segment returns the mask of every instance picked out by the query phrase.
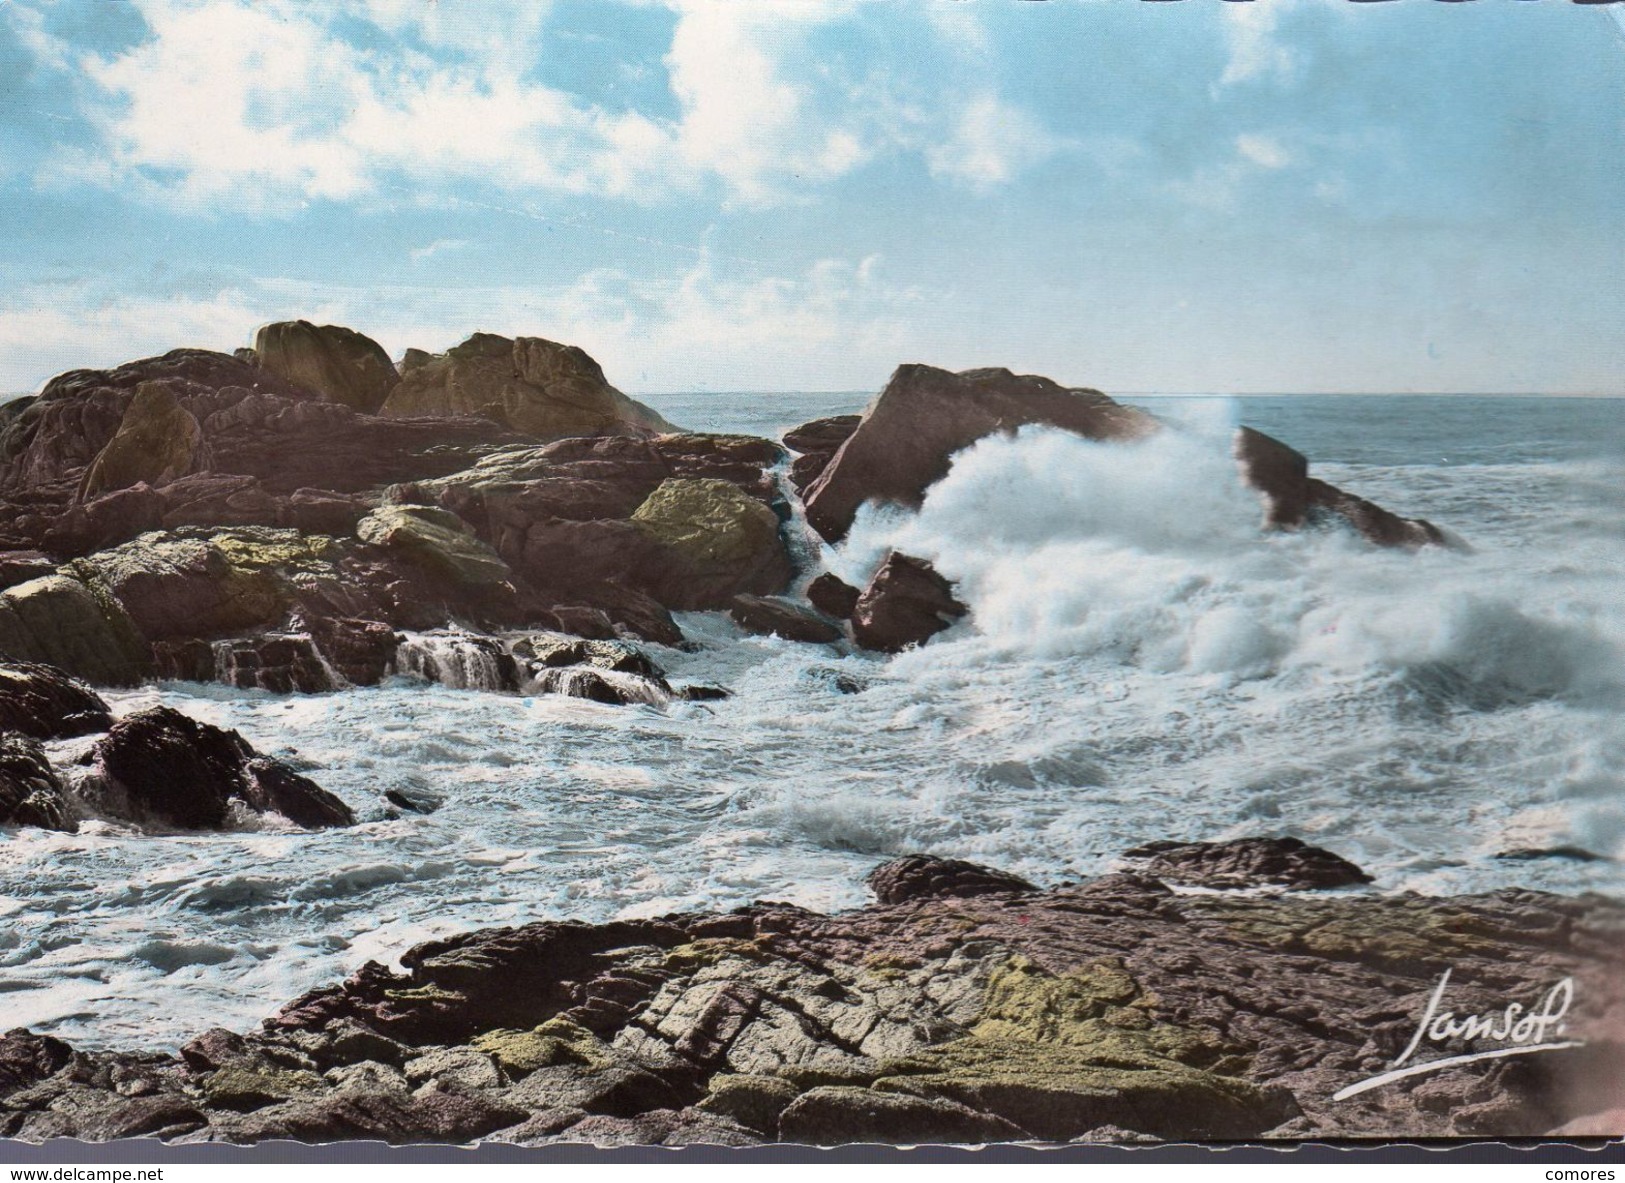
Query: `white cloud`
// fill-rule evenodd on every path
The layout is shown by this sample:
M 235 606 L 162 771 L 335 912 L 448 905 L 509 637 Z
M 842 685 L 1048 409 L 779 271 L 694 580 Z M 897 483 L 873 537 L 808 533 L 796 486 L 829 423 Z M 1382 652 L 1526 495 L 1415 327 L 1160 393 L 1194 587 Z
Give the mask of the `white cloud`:
M 1274 137 L 1260 134 L 1241 134 L 1235 140 L 1236 149 L 1243 157 L 1262 168 L 1272 170 L 1280 169 L 1291 163 L 1292 158 L 1289 152 Z
M 550 73 L 542 49 L 548 6 L 511 0 L 473 6 L 453 0 L 368 0 L 363 8 L 331 9 L 290 0 L 131 0 L 148 25 L 149 36 L 119 54 L 85 53 L 46 33 L 35 9 L 17 7 L 30 49 L 43 66 L 80 76 L 86 114 L 103 141 L 94 150 L 61 149 L 41 182 L 116 186 L 157 201 L 198 208 L 287 209 L 312 200 L 348 200 L 390 189 L 433 193 L 460 181 L 517 192 L 590 194 L 646 201 L 693 193 L 720 182 L 727 199 L 755 206 L 794 200 L 888 152 L 919 152 L 939 177 L 978 187 L 1003 184 L 1057 147 L 1033 118 L 979 84 L 969 102 L 943 113 L 877 99 L 876 78 L 850 79 L 819 56 L 810 39 L 817 30 L 864 12 L 850 0 L 785 0 L 768 6 L 721 0 L 663 0 L 677 18 L 664 63 L 678 114 L 608 109 L 540 80 Z M 362 16 L 373 21 L 383 40 L 355 41 L 352 26 Z M 950 20 L 962 43 L 976 25 Z
M 1270 77 L 1291 78 L 1297 67 L 1297 60 L 1292 50 L 1275 37 L 1281 12 L 1290 5 L 1290 0 L 1253 0 L 1245 3 L 1227 3 L 1222 6 L 1225 32 L 1229 56 L 1218 86 L 1223 87 Z
M 972 98 L 960 111 L 950 138 L 927 149 L 926 156 L 933 174 L 951 177 L 977 188 L 988 188 L 1008 182 L 1019 172 L 1050 157 L 1062 144 L 1023 110 L 1008 105 L 989 92 Z
M 423 261 L 445 252 L 463 249 L 470 245 L 467 240 L 459 239 L 439 239 L 421 247 L 413 248 L 409 253 L 412 261 Z

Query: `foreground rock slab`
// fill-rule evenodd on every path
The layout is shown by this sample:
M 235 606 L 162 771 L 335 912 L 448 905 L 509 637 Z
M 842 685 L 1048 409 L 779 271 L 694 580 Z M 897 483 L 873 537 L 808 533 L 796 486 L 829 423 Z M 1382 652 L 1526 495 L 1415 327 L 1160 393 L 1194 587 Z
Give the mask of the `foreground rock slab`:
M 86 1053 L 25 1030 L 0 1038 L 0 1136 L 106 1139 L 138 1130 L 166 1138 L 244 1142 L 274 1138 L 742 1145 L 754 1142 L 945 1142 L 1534 1135 L 1562 1128 L 1616 1132 L 1624 1015 L 1625 905 L 1595 897 L 1567 898 L 1520 890 L 1457 898 L 1313 892 L 1179 894 L 1152 875 L 1119 875 L 1045 890 L 1000 870 L 922 855 L 879 866 L 869 880 L 886 902 L 832 917 L 781 904 L 595 925 L 549 921 L 428 941 L 403 955 L 403 974 L 369 962 L 346 982 L 307 993 L 251 1033 L 208 1031 L 173 1056 L 154 1052 Z M 1447 969 L 1450 1007 L 1457 1016 L 1536 1006 L 1565 978 L 1572 989 L 1563 1050 L 1450 1066 L 1348 1095 L 1348 1087 L 1384 1073 L 1404 1051 Z M 1420 1058 L 1433 1062 L 1481 1049 L 1484 1037 L 1456 1034 L 1426 1043 Z

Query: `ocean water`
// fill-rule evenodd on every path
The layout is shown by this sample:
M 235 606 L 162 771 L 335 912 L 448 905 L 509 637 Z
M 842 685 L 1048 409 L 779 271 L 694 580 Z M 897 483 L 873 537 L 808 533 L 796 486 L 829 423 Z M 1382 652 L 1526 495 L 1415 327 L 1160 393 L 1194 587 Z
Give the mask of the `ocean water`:
M 883 858 L 920 850 L 988 862 L 1048 883 L 1107 872 L 1124 849 L 1149 840 L 1293 834 L 1351 857 L 1378 877 L 1370 891 L 1460 892 L 1523 885 L 1565 892 L 1625 890 L 1619 861 L 1496 859 L 1506 849 L 1568 845 L 1625 856 L 1625 404 L 1616 400 L 1313 397 L 1144 401 L 1182 429 L 1135 446 L 1102 446 L 1046 429 L 985 441 L 960 456 L 918 514 L 865 511 L 847 543 L 819 558 L 856 581 L 894 544 L 932 559 L 974 608 L 970 621 L 895 659 L 741 635 L 720 613 L 681 618 L 698 651 L 653 650 L 674 677 L 726 684 L 728 701 L 629 707 L 445 689 L 401 680 L 376 689 L 294 698 L 175 683 L 112 696 L 118 711 L 164 701 L 297 762 L 363 815 L 357 828 L 308 834 L 270 823 L 225 834 L 145 834 L 95 821 L 75 835 L 0 830 L 0 1017 L 96 1046 L 174 1046 L 210 1025 L 245 1028 L 303 991 L 444 932 L 553 917 L 601 919 L 783 899 L 826 911 L 864 903 L 863 875 Z M 1312 456 L 1316 473 L 1397 511 L 1425 516 L 1468 541 L 1471 551 L 1381 552 L 1339 533 L 1262 536 L 1258 500 L 1237 482 L 1227 440 L 1238 421 L 1278 434 Z M 698 429 L 763 431 L 862 407 L 862 394 L 651 397 L 668 417 Z M 380 793 L 393 786 L 432 790 L 446 800 L 435 814 L 387 819 Z

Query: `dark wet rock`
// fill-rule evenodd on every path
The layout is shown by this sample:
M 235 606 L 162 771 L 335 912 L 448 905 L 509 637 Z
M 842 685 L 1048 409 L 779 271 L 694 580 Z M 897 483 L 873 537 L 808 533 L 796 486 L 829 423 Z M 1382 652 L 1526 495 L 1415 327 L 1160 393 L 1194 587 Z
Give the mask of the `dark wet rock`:
M 1146 413 L 1119 405 L 1099 391 L 1064 388 L 1046 378 L 1016 375 L 1005 369 L 971 370 L 956 374 L 920 364 L 899 366 L 883 391 L 864 412 L 861 422 L 803 494 L 808 523 L 830 542 L 844 538 L 860 505 L 873 499 L 918 508 L 926 489 L 947 474 L 951 456 L 986 436 L 1030 424 L 1044 424 L 1073 431 L 1093 439 L 1123 440 L 1140 437 L 1156 429 L 1156 422 Z
M 1227 889 L 1275 886 L 1303 889 L 1340 887 L 1371 883 L 1372 877 L 1352 863 L 1335 854 L 1292 837 L 1254 838 L 1208 843 L 1153 842 L 1126 852 L 1124 857 L 1134 861 L 1142 873 L 1183 885 Z
M 1516 848 L 1497 852 L 1494 857 L 1498 859 L 1518 861 L 1526 861 L 1546 859 L 1556 859 L 1583 862 L 1612 861 L 1610 856 L 1600 854 L 1578 846 L 1565 844 L 1549 847 L 1534 847 Z
M 340 326 L 317 326 L 302 320 L 269 324 L 257 332 L 253 360 L 262 368 L 298 386 L 320 393 L 325 399 L 369 414 L 378 410 L 400 379 L 385 350 L 365 335 Z
M 149 672 L 149 651 L 132 619 L 112 597 L 78 579 L 56 574 L 25 582 L 0 593 L 0 659 L 49 664 L 95 685 L 123 686 L 137 683 Z
M 169 707 L 156 707 L 122 718 L 94 748 L 96 768 L 107 788 L 108 806 L 116 810 L 121 803 L 133 816 L 182 829 L 217 829 L 227 824 L 233 799 L 258 812 L 276 811 L 297 824 L 314 827 L 353 824 L 354 818 L 347 806 L 313 782 L 276 761 L 258 754 L 239 734 L 194 721 Z
M 71 832 L 77 828 L 60 781 L 38 741 L 18 733 L 0 730 L 0 826 L 26 826 Z
M 242 689 L 259 689 L 279 694 L 328 692 L 341 686 L 310 636 L 303 634 L 268 634 L 216 641 L 160 641 L 153 644 L 155 675 L 165 679 L 216 682 Z
M 372 686 L 381 681 L 391 667 L 400 637 L 390 625 L 378 621 L 323 616 L 310 625 L 312 640 L 329 665 L 351 686 Z
M 788 640 L 807 643 L 834 643 L 843 639 L 842 630 L 827 620 L 787 600 L 777 597 L 738 595 L 730 603 L 730 616 L 744 631 L 761 635 L 775 635 Z
M 107 704 L 89 687 L 49 665 L 21 662 L 0 661 L 0 732 L 13 731 L 38 740 L 62 739 L 107 730 L 112 721 Z
M 724 687 L 714 685 L 690 683 L 678 686 L 674 691 L 676 696 L 687 701 L 718 701 L 732 697 L 732 692 Z
M 827 1086 L 806 1091 L 785 1109 L 779 1121 L 778 1136 L 780 1141 L 817 1145 L 872 1143 L 889 1145 L 964 1144 L 1030 1140 L 1031 1134 L 1003 1118 L 939 1097 L 926 1098 L 853 1087 Z
M 964 861 L 924 855 L 908 855 L 883 864 L 869 875 L 867 883 L 882 904 L 894 904 L 916 899 L 963 898 L 998 893 L 1021 893 L 1038 891 L 1033 885 L 1013 875 Z
M 669 688 L 634 676 L 612 677 L 588 667 L 579 666 L 561 669 L 547 668 L 535 671 L 525 688 L 533 693 L 562 695 L 610 705 L 629 705 L 637 703 L 656 705 L 665 701 L 669 694 Z
M 1426 520 L 1403 518 L 1368 501 L 1309 476 L 1308 459 L 1288 445 L 1252 428 L 1242 427 L 1236 434 L 1233 450 L 1245 482 L 1265 497 L 1265 524 L 1268 528 L 1294 530 L 1319 524 L 1337 523 L 1352 529 L 1376 545 L 1409 549 L 1430 545 L 1453 545 L 1444 532 Z
M 853 616 L 862 592 L 827 571 L 811 581 L 806 590 L 807 599 L 817 610 L 836 620 L 848 620 Z
M 543 439 L 611 435 L 653 435 L 672 430 L 671 425 L 651 409 L 629 398 L 608 383 L 599 364 L 579 348 L 531 337 L 512 339 L 479 332 L 444 354 L 419 361 L 407 370 L 380 409 L 384 416 L 480 415 L 488 417 L 526 435 Z
M 444 803 L 445 799 L 441 794 L 410 786 L 398 786 L 385 790 L 383 796 L 389 803 L 409 812 L 424 815 L 436 812 Z
M 851 618 L 854 639 L 864 649 L 894 653 L 926 642 L 932 636 L 950 627 L 953 621 L 965 615 L 968 610 L 953 597 L 953 586 L 925 561 L 894 552 L 888 556 L 856 602 Z

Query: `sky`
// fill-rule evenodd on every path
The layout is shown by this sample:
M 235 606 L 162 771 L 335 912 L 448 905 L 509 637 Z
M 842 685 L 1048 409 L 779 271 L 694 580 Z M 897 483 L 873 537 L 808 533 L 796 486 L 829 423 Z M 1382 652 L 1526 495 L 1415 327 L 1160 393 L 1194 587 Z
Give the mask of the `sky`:
M 1392 1 L 894 0 L 0 0 L 0 390 L 28 390 L 64 368 L 108 365 L 182 345 L 234 349 L 266 322 L 299 317 L 361 329 L 397 356 L 409 346 L 441 351 L 477 329 L 581 344 L 626 391 L 878 390 L 898 363 L 1006 367 L 1117 393 L 1430 392 L 1625 394 L 1625 19 L 1563 0 Z

